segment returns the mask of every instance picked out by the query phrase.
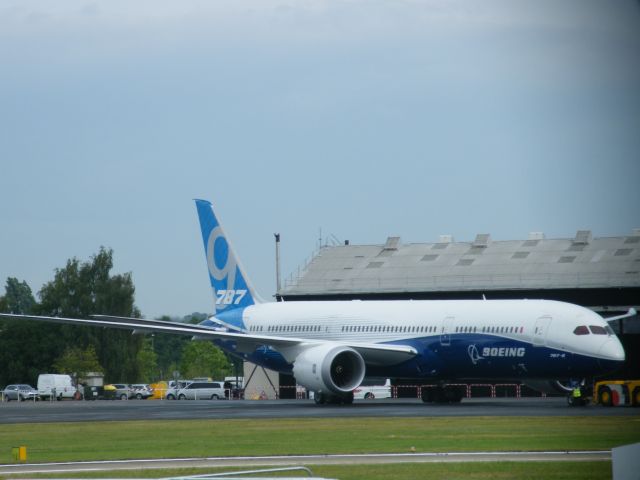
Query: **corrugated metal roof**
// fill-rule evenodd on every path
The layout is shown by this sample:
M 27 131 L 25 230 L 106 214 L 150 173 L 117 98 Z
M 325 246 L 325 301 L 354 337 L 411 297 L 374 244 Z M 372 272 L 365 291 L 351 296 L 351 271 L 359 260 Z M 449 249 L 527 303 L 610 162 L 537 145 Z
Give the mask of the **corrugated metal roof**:
M 496 241 L 485 235 L 472 242 L 429 243 L 404 245 L 394 239 L 394 250 L 389 250 L 387 245 L 349 245 L 325 247 L 313 258 L 299 278 L 286 282 L 281 295 L 295 295 L 445 291 L 523 289 L 609 288 L 640 286 L 640 232 L 636 231 L 631 236 L 595 238 L 587 231 L 579 231 L 575 238 Z

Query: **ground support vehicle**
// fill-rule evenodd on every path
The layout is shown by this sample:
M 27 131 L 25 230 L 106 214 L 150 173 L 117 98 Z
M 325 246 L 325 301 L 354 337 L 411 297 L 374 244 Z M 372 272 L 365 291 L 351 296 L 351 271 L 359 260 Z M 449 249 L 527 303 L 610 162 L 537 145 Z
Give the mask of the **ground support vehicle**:
M 29 385 L 23 384 L 16 384 L 12 385 L 8 385 L 3 391 L 3 397 L 5 401 L 18 400 L 16 401 L 35 400 L 39 400 L 40 398 L 38 394 L 38 391 Z
M 40 374 L 38 377 L 37 387 L 38 393 L 42 399 L 52 399 L 61 400 L 64 398 L 76 398 L 77 390 L 72 380 L 70 375 L 62 374 Z
M 606 406 L 627 406 L 640 407 L 640 380 L 603 380 L 596 382 L 594 389 L 594 403 Z

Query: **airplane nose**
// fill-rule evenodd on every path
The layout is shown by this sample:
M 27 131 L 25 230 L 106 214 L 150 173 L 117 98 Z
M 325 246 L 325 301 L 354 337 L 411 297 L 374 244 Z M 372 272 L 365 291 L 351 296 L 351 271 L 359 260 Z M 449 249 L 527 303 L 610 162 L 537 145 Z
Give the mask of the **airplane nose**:
M 599 351 L 599 356 L 604 359 L 611 361 L 623 362 L 625 359 L 625 352 L 621 344 L 617 338 L 608 338 L 602 346 Z

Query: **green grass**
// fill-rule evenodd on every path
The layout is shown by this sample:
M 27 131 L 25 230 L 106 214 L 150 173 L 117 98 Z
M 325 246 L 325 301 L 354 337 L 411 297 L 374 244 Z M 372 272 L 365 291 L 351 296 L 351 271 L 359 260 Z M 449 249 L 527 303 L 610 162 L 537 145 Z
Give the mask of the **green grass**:
M 611 478 L 611 463 L 602 461 L 596 462 L 571 462 L 564 461 L 551 463 L 539 462 L 515 462 L 447 463 L 364 465 L 310 466 L 315 476 L 345 480 L 383 479 L 392 478 L 396 480 L 430 479 L 467 480 L 505 480 L 526 479 L 537 480 L 543 479 L 554 480 L 603 480 Z M 68 472 L 55 475 L 42 475 L 28 474 L 29 478 L 161 478 L 165 477 L 193 475 L 240 469 L 224 469 L 137 470 L 102 472 L 81 472 L 74 474 Z M 299 471 L 288 475 L 305 476 Z M 14 474 L 11 478 L 20 477 Z
M 640 441 L 640 417 L 614 417 L 493 417 L 302 419 L 232 420 L 185 420 L 1 425 L 0 430 L 0 463 L 12 463 L 11 446 L 27 445 L 29 462 L 67 461 L 218 456 L 409 452 L 413 448 L 418 452 L 473 451 L 574 450 L 606 449 Z

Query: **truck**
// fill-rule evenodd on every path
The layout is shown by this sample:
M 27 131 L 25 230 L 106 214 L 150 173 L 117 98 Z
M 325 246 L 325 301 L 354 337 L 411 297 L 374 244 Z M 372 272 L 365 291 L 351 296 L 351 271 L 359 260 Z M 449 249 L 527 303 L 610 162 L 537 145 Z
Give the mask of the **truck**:
M 640 407 L 640 380 L 603 380 L 595 383 L 594 390 L 593 403 L 605 406 L 627 406 Z
M 77 390 L 72 381 L 71 376 L 64 374 L 41 374 L 38 376 L 37 387 L 38 393 L 41 399 L 52 399 L 61 400 L 64 398 L 74 398 Z

